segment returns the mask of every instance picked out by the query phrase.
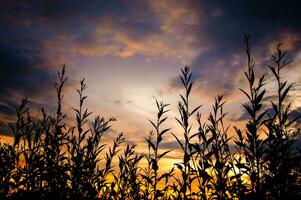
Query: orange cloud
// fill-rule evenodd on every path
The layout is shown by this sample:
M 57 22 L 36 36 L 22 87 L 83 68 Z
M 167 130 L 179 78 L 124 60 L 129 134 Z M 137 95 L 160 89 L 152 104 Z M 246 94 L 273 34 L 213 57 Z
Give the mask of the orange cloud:
M 143 36 L 138 38 L 132 35 L 144 31 L 143 27 L 133 31 L 131 27 L 122 26 L 122 19 L 117 19 L 109 16 L 105 16 L 94 22 L 87 23 L 96 30 L 94 33 L 82 43 L 76 42 L 77 37 L 73 35 L 60 34 L 56 39 L 46 40 L 45 45 L 52 49 L 56 49 L 66 53 L 81 54 L 85 56 L 104 56 L 111 55 L 123 58 L 128 58 L 137 55 L 142 55 L 150 57 L 172 58 L 178 60 L 184 64 L 190 63 L 200 53 L 207 50 L 210 46 L 205 37 L 200 38 L 199 29 L 204 21 L 200 18 L 198 9 L 185 2 L 179 3 L 160 1 L 149 1 L 150 8 L 155 14 L 158 19 L 146 19 L 150 21 L 155 21 L 160 24 L 158 29 L 147 34 L 142 34 Z M 133 19 L 138 21 L 139 24 L 139 19 Z

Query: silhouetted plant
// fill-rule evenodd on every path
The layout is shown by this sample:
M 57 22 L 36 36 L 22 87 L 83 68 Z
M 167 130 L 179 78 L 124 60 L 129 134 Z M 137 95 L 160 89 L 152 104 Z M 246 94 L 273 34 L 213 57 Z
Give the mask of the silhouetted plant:
M 158 111 L 156 120 L 151 121 L 152 129 L 146 141 L 148 149 L 147 153 L 140 153 L 135 150 L 136 145 L 125 144 L 125 139 L 122 133 L 115 138 L 112 145 L 104 144 L 103 135 L 110 132 L 111 125 L 116 119 L 111 117 L 107 120 L 102 117 L 98 116 L 91 120 L 92 113 L 85 106 L 87 98 L 84 94 L 86 87 L 85 80 L 80 81 L 80 87 L 77 91 L 79 96 L 79 104 L 75 111 L 74 123 L 66 121 L 67 114 L 62 109 L 63 90 L 67 80 L 65 73 L 65 65 L 58 73 L 58 80 L 54 85 L 56 91 L 57 101 L 55 113 L 48 113 L 43 109 L 35 116 L 28 106 L 28 99 L 24 97 L 16 111 L 16 122 L 10 125 L 14 138 L 13 144 L 4 143 L 0 140 L 0 199 L 138 199 L 200 199 L 204 200 L 219 199 L 265 199 L 269 200 L 280 199 L 300 199 L 301 185 L 300 181 L 301 165 L 300 159 L 301 154 L 296 145 L 297 137 L 300 131 L 298 121 L 299 117 L 293 118 L 293 110 L 287 98 L 293 85 L 284 81 L 281 72 L 289 63 L 286 58 L 286 52 L 278 46 L 276 55 L 272 57 L 273 64 L 270 68 L 277 85 L 277 99 L 271 99 L 271 108 L 263 109 L 263 101 L 265 94 L 265 76 L 257 77 L 255 73 L 255 63 L 251 55 L 250 44 L 250 36 L 245 35 L 244 39 L 247 58 L 247 70 L 245 74 L 248 84 L 248 90 L 241 90 L 248 100 L 243 106 L 248 116 L 246 124 L 246 130 L 241 130 L 235 127 L 236 138 L 229 137 L 231 124 L 226 126 L 223 96 L 217 96 L 207 119 L 202 121 L 198 106 L 194 109 L 190 109 L 190 101 L 193 84 L 190 68 L 186 67 L 181 70 L 180 80 L 185 91 L 178 104 L 178 109 L 180 116 L 176 120 L 182 128 L 181 135 L 177 133 L 172 133 L 183 154 L 183 160 L 166 172 L 162 172 L 159 162 L 165 158 L 170 151 L 161 149 L 165 134 L 171 131 L 163 127 L 167 120 L 168 104 L 156 101 Z M 192 118 L 195 114 L 197 130 L 193 128 Z M 118 166 L 113 166 L 113 160 L 118 161 Z M 141 167 L 142 162 L 146 160 L 146 167 Z M 232 141 L 236 149 L 231 150 Z
M 29 110 L 27 106 L 28 102 L 28 98 L 24 97 L 21 102 L 21 104 L 17 107 L 16 112 L 17 119 L 15 124 L 9 124 L 10 127 L 14 136 L 14 142 L 13 147 L 15 152 L 7 152 L 10 153 L 14 153 L 15 159 L 15 164 L 14 162 L 15 169 L 12 173 L 13 180 L 14 180 L 13 184 L 14 188 L 12 188 L 12 190 L 19 191 L 19 187 L 24 187 L 21 181 L 23 177 L 22 168 L 20 167 L 21 163 L 20 162 L 20 158 L 22 154 L 22 151 L 24 151 L 26 140 L 22 140 L 24 141 L 23 146 L 21 143 L 20 145 L 21 139 L 24 139 L 24 132 L 23 130 L 26 119 L 26 116 Z
M 212 156 L 209 160 L 211 178 L 210 183 L 212 191 L 211 194 L 211 198 L 220 200 L 233 199 L 233 194 L 231 194 L 231 180 L 230 171 L 232 168 L 232 164 L 230 163 L 231 159 L 231 153 L 229 147 L 229 142 L 230 138 L 228 138 L 228 132 L 229 126 L 225 128 L 224 122 L 224 118 L 227 113 L 224 113 L 223 106 L 225 102 L 223 102 L 223 97 L 218 95 L 216 99 L 215 97 L 215 102 L 213 106 L 213 110 L 210 114 L 208 120 L 209 124 L 208 125 L 208 131 L 210 132 L 212 140 L 211 147 Z
M 150 120 L 150 122 L 155 130 L 150 131 L 150 136 L 146 139 L 148 146 L 148 153 L 146 156 L 148 167 L 145 171 L 146 172 L 143 176 L 146 182 L 147 194 L 147 198 L 157 199 L 165 196 L 168 189 L 167 183 L 162 189 L 157 188 L 159 184 L 164 178 L 166 183 L 168 182 L 173 173 L 173 169 L 169 172 L 159 175 L 159 161 L 166 155 L 170 152 L 170 150 L 162 152 L 159 151 L 159 146 L 163 139 L 163 137 L 171 128 L 163 129 L 161 128 L 163 124 L 167 119 L 165 113 L 169 111 L 165 108 L 169 105 L 162 102 L 156 101 L 158 111 L 157 115 L 157 119 L 155 122 Z
M 79 109 L 73 108 L 76 113 L 76 127 L 72 130 L 71 135 L 69 138 L 68 148 L 69 158 L 68 162 L 70 165 L 70 183 L 72 190 L 70 191 L 74 193 L 69 195 L 73 198 L 77 197 L 81 195 L 86 198 L 93 197 L 98 195 L 94 188 L 95 186 L 93 185 L 94 171 L 97 163 L 95 162 L 98 158 L 93 155 L 93 147 L 94 147 L 91 139 L 89 138 L 87 141 L 87 135 L 90 134 L 90 129 L 85 127 L 88 121 L 88 118 L 92 113 L 85 109 L 84 106 L 85 99 L 88 98 L 83 93 L 86 88 L 86 84 L 85 84 L 83 79 L 80 83 L 80 89 L 77 90 L 79 97 Z
M 286 101 L 289 92 L 294 84 L 290 84 L 286 81 L 282 82 L 281 71 L 290 64 L 285 57 L 287 52 L 282 50 L 278 44 L 276 55 L 272 56 L 273 65 L 269 66 L 276 81 L 277 85 L 277 100 L 271 101 L 272 107 L 272 114 L 269 114 L 268 120 L 266 120 L 267 134 L 265 154 L 265 158 L 267 163 L 267 169 L 268 173 L 266 175 L 267 190 L 271 199 L 292 199 L 296 195 L 293 186 L 296 182 L 296 171 L 298 163 L 297 162 L 297 153 L 293 146 L 295 142 L 297 134 L 299 133 L 299 129 L 294 124 L 296 120 L 301 117 L 293 118 L 291 117 L 292 109 L 291 104 Z
M 262 105 L 262 101 L 265 94 L 265 89 L 263 88 L 265 80 L 265 76 L 263 74 L 257 81 L 255 73 L 255 64 L 254 60 L 251 55 L 250 44 L 250 36 L 245 35 L 244 39 L 245 45 L 245 51 L 247 55 L 247 65 L 248 69 L 245 73 L 248 83 L 249 89 L 247 91 L 240 89 L 245 95 L 248 99 L 248 102 L 243 104 L 243 106 L 249 117 L 248 121 L 246 125 L 246 134 L 245 139 L 238 130 L 238 139 L 240 140 L 236 141 L 236 145 L 240 148 L 244 156 L 245 162 L 240 163 L 240 168 L 244 168 L 249 176 L 251 187 L 250 196 L 253 196 L 254 199 L 264 199 L 263 189 L 263 185 L 264 161 L 263 157 L 264 149 L 263 139 L 260 138 L 260 129 L 262 126 L 266 111 L 263 111 Z
M 56 112 L 55 116 L 49 116 L 49 126 L 45 130 L 44 148 L 45 164 L 45 171 L 46 169 L 45 178 L 45 188 L 47 192 L 54 196 L 54 198 L 63 198 L 67 196 L 68 186 L 67 184 L 68 180 L 68 173 L 67 175 L 68 168 L 66 154 L 65 146 L 67 137 L 66 128 L 66 124 L 63 120 L 66 118 L 66 114 L 64 114 L 62 109 L 63 89 L 67 79 L 65 75 L 65 65 L 62 70 L 58 72 L 58 76 L 59 80 L 53 84 L 55 88 L 57 97 L 57 103 Z
M 15 151 L 14 146 L 10 145 L 11 144 L 4 143 L 4 144 L 0 142 L 0 170 L 0 197 L 1 199 L 5 199 L 5 197 L 10 196 L 14 188 L 17 188 L 16 184 L 14 181 L 16 177 L 14 177 L 15 173 L 17 168 L 18 170 L 18 166 L 16 162 L 18 156 L 18 152 Z
M 210 132 L 208 131 L 207 124 L 202 124 L 201 119 L 201 114 L 198 112 L 196 116 L 196 120 L 198 124 L 199 127 L 197 133 L 192 135 L 192 138 L 197 138 L 197 140 L 196 141 L 191 143 L 191 145 L 193 149 L 194 155 L 192 158 L 192 170 L 191 168 L 193 178 L 192 179 L 196 180 L 195 186 L 196 185 L 197 185 L 198 191 L 195 193 L 193 193 L 193 196 L 204 200 L 206 199 L 210 199 L 209 194 L 211 191 L 210 182 L 212 178 L 212 177 L 209 172 L 211 165 L 210 163 L 213 152 L 211 147 L 214 137 L 210 136 Z
M 192 74 L 189 67 L 187 66 L 181 70 L 182 74 L 180 76 L 181 81 L 185 91 L 184 95 L 180 94 L 181 100 L 178 104 L 178 110 L 181 118 L 176 118 L 177 121 L 181 126 L 183 130 L 184 141 L 182 141 L 174 134 L 173 134 L 180 146 L 183 152 L 183 162 L 176 164 L 178 168 L 181 172 L 181 179 L 176 178 L 177 183 L 180 189 L 176 193 L 178 194 L 177 198 L 183 199 L 187 199 L 191 195 L 192 189 L 192 180 L 190 175 L 191 170 L 191 166 L 190 162 L 193 155 L 191 140 L 194 136 L 190 136 L 192 126 L 189 122 L 190 117 L 202 106 L 198 106 L 191 111 L 189 107 L 189 99 L 193 85 L 193 81 L 191 80 Z
M 136 145 L 131 145 L 127 144 L 125 149 L 124 150 L 123 155 L 119 156 L 119 162 L 118 167 L 119 165 L 119 171 L 117 175 L 113 174 L 114 178 L 114 182 L 112 182 L 111 187 L 111 194 L 117 199 L 142 199 L 143 197 L 143 193 L 142 188 L 143 186 L 142 181 L 140 178 L 141 170 L 139 166 L 140 161 L 141 161 L 144 156 L 143 154 L 139 154 L 135 152 L 135 149 Z
M 244 152 L 245 137 L 243 136 L 243 132 L 239 129 L 235 127 L 234 128 L 236 133 L 238 137 L 234 139 L 235 146 L 236 150 L 233 154 L 232 159 L 232 170 L 234 174 L 231 179 L 232 183 L 232 190 L 235 195 L 238 199 L 247 199 L 247 198 L 249 191 L 249 180 L 246 180 L 249 175 L 248 173 L 250 170 L 249 166 L 246 163 Z

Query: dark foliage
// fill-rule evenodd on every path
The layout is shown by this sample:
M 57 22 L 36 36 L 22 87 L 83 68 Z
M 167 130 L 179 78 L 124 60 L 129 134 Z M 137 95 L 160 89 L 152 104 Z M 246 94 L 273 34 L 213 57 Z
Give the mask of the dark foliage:
M 168 119 L 166 115 L 169 105 L 162 102 L 156 101 L 158 112 L 155 120 L 149 120 L 153 128 L 146 139 L 147 151 L 141 154 L 135 150 L 136 145 L 126 144 L 122 133 L 109 145 L 103 141 L 103 136 L 110 133 L 111 123 L 117 119 L 111 118 L 107 120 L 97 115 L 91 123 L 90 119 L 93 113 L 84 106 L 87 98 L 84 93 L 86 88 L 85 80 L 80 81 L 80 87 L 77 91 L 79 98 L 79 106 L 73 109 L 75 113 L 73 122 L 67 122 L 67 116 L 64 112 L 63 103 L 63 91 L 67 78 L 65 74 L 65 66 L 58 74 L 58 80 L 54 85 L 57 96 L 56 114 L 49 114 L 42 108 L 39 114 L 34 114 L 28 106 L 28 99 L 24 98 L 16 111 L 16 122 L 9 125 L 14 135 L 14 144 L 0 142 L 0 199 L 138 199 L 215 199 L 219 200 L 234 199 L 264 199 L 268 200 L 301 199 L 301 188 L 300 179 L 301 165 L 300 161 L 301 155 L 295 144 L 299 133 L 299 126 L 297 119 L 292 117 L 293 109 L 287 98 L 293 85 L 282 79 L 281 73 L 289 63 L 286 58 L 287 53 L 278 46 L 276 55 L 272 55 L 272 61 L 269 67 L 277 85 L 275 93 L 278 99 L 270 101 L 270 106 L 264 107 L 264 100 L 266 93 L 265 86 L 266 80 L 265 76 L 258 77 L 255 71 L 255 62 L 251 55 L 250 44 L 250 37 L 246 35 L 244 39 L 247 58 L 247 69 L 245 74 L 248 85 L 246 90 L 240 89 L 247 99 L 243 106 L 248 116 L 244 131 L 234 127 L 235 137 L 229 137 L 231 126 L 225 122 L 228 115 L 224 110 L 225 102 L 220 94 L 215 98 L 211 112 L 205 121 L 201 119 L 200 106 L 191 109 L 190 102 L 193 87 L 192 74 L 189 67 L 184 67 L 181 71 L 180 78 L 184 91 L 180 96 L 178 107 L 179 116 L 176 120 L 182 129 L 180 133 L 171 132 L 170 128 L 164 127 Z M 169 170 L 164 172 L 160 167 L 160 163 L 171 151 L 160 148 L 166 134 L 172 134 L 177 142 L 182 153 L 182 160 Z M 234 145 L 235 150 L 231 150 L 230 145 Z M 144 160 L 146 165 L 141 165 Z M 113 164 L 116 159 L 117 165 Z

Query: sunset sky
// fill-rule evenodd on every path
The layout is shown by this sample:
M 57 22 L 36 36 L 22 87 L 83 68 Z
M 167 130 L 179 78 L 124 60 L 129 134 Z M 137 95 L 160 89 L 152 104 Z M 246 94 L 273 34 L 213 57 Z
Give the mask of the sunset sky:
M 280 1 L 268 0 L 263 2 L 254 0 L 242 1 L 193 0 L 189 1 L 163 0 L 114 0 L 76 1 L 46 0 L 35 1 L 5 0 L 0 3 L 0 117 L 2 124 L 0 134 L 7 136 L 12 135 L 5 124 L 14 121 L 15 107 L 21 100 L 23 96 L 28 96 L 34 109 L 44 107 L 51 113 L 55 105 L 55 92 L 52 85 L 56 78 L 56 72 L 65 64 L 69 79 L 65 89 L 64 108 L 70 119 L 75 115 L 71 108 L 78 106 L 76 92 L 80 80 L 85 77 L 88 88 L 86 92 L 89 110 L 106 117 L 114 116 L 119 120 L 113 125 L 110 138 L 122 131 L 129 142 L 143 144 L 150 128 L 148 120 L 156 117 L 156 99 L 169 103 L 172 110 L 168 113 L 169 119 L 167 126 L 173 126 L 172 132 L 178 132 L 179 128 L 174 119 L 178 115 L 176 107 L 181 91 L 179 77 L 180 69 L 186 65 L 191 66 L 195 83 L 191 105 L 203 105 L 200 111 L 204 113 L 205 119 L 216 94 L 224 94 L 227 101 L 226 110 L 230 112 L 228 120 L 235 123 L 244 120 L 246 116 L 240 104 L 246 99 L 239 90 L 246 84 L 243 72 L 246 68 L 246 57 L 244 53 L 242 38 L 244 33 L 250 33 L 252 37 L 252 45 L 258 74 L 266 73 L 269 81 L 271 76 L 267 66 L 278 43 L 282 43 L 284 48 L 289 51 L 289 58 L 293 61 L 283 75 L 291 82 L 295 82 L 291 100 L 296 114 L 301 112 L 301 70 L 301 6 L 297 0 Z M 175 141 L 169 133 L 162 147 L 169 149 L 178 148 Z M 272 97 L 275 91 L 272 84 L 267 84 L 268 96 Z

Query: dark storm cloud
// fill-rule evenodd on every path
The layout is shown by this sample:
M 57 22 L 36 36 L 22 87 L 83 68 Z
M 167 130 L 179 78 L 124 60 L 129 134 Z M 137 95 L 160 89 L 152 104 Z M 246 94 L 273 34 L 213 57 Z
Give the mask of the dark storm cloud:
M 198 74 L 200 87 L 211 93 L 214 91 L 220 91 L 227 95 L 231 94 L 237 87 L 238 82 L 237 78 L 241 73 L 246 62 L 245 56 L 243 50 L 243 43 L 242 41 L 243 33 L 251 33 L 253 37 L 251 42 L 253 49 L 260 51 L 263 60 L 271 55 L 266 55 L 269 49 L 269 44 L 274 41 L 281 42 L 286 39 L 284 33 L 298 34 L 298 40 L 295 42 L 293 51 L 297 53 L 301 48 L 300 44 L 301 40 L 300 32 L 301 28 L 299 21 L 301 18 L 301 3 L 298 1 L 271 1 L 204 1 L 202 13 L 208 17 L 202 28 L 206 35 L 214 46 L 206 52 L 199 55 L 192 64 L 193 68 Z
M 242 73 L 242 67 L 244 66 L 244 62 L 240 59 L 242 55 L 241 54 L 237 55 L 229 55 L 225 49 L 224 55 L 217 53 L 209 52 L 202 55 L 197 58 L 192 65 L 194 72 L 199 76 L 197 81 L 198 85 L 198 89 L 207 91 L 207 95 L 215 95 L 219 94 L 230 95 L 237 89 L 237 75 Z
M 243 1 L 235 1 L 206 1 L 205 6 L 203 11 L 206 12 L 206 16 L 211 16 L 208 19 L 206 29 L 209 37 L 219 46 L 225 47 L 228 50 L 234 51 L 241 46 L 240 39 L 243 33 L 250 33 L 255 36 L 253 39 L 255 44 L 260 40 L 280 36 L 279 33 L 285 31 L 289 31 L 293 32 L 300 31 L 301 27 L 298 19 L 301 19 L 301 12 L 300 14 L 301 5 L 300 1 L 295 0 L 281 1 L 276 0 L 258 1 L 251 0 Z M 220 15 L 214 17 L 212 14 L 216 8 L 220 8 Z
M 8 44 L 4 42 L 3 37 L 0 41 L 0 100 L 0 110 L 1 116 L 6 119 L 0 119 L 4 121 L 0 127 L 0 134 L 11 134 L 10 129 L 6 125 L 6 121 L 4 120 L 11 119 L 16 113 L 15 109 L 19 104 L 21 100 L 22 96 L 28 96 L 31 98 L 37 98 L 41 99 L 45 92 L 50 94 L 52 90 L 51 83 L 53 76 L 48 71 L 44 69 L 39 66 L 43 62 L 40 54 L 39 53 L 41 49 L 37 44 L 32 41 L 29 41 L 25 44 L 21 44 L 17 42 Z M 52 100 L 48 99 L 48 104 Z
M 58 34 L 62 33 L 70 35 L 76 36 L 77 42 L 85 42 L 93 37 L 95 29 L 94 25 L 101 20 L 114 21 L 114 26 L 128 29 L 130 36 L 136 38 L 143 38 L 148 34 L 158 30 L 158 25 L 156 21 L 156 17 L 149 7 L 148 2 L 146 1 L 112 1 L 108 0 L 102 1 L 58 1 L 33 1 L 25 3 L 26 2 L 15 2 L 2 7 L 2 20 L 7 23 L 21 24 L 26 18 L 30 23 L 31 29 L 26 31 L 38 30 L 39 34 L 37 37 L 52 37 L 57 36 L 51 34 Z
M 41 48 L 38 44 L 32 41 L 28 41 L 21 45 L 18 41 L 10 43 L 3 41 L 3 37 L 0 41 L 0 95 L 1 101 L 5 102 L 10 106 L 15 107 L 20 99 L 16 99 L 17 96 L 27 96 L 36 97 L 44 92 L 44 90 L 48 90 L 51 85 L 50 80 L 53 80 L 53 76 L 48 71 L 44 69 L 40 66 L 43 62 L 40 54 Z M 2 107 L 0 111 L 3 111 Z
M 19 48 L 17 43 L 14 47 L 11 43 L 10 47 L 8 44 L 0 43 L 0 74 L 1 72 L 0 84 L 8 88 L 1 87 L 0 92 L 1 94 L 6 93 L 10 91 L 10 89 L 16 90 L 23 91 L 30 94 L 35 94 L 41 89 L 43 89 L 43 85 L 45 81 L 49 80 L 50 76 L 47 71 L 38 67 L 42 62 L 40 53 L 40 48 L 34 46 L 35 44 L 31 42 Z

